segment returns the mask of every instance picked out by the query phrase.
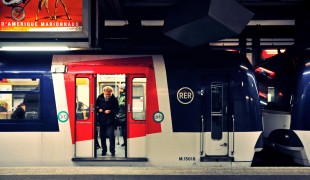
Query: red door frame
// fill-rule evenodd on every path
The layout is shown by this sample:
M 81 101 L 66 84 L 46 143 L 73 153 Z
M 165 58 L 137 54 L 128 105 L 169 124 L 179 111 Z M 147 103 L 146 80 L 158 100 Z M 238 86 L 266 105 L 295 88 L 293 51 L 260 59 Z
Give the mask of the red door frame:
M 95 110 L 94 106 L 95 102 L 94 102 L 95 84 L 95 78 L 97 77 L 92 74 L 78 74 L 75 76 L 75 80 L 76 82 L 76 78 L 85 78 L 89 79 L 89 116 L 87 120 L 77 120 L 74 112 L 75 128 L 75 134 L 74 132 L 75 138 L 75 142 L 80 141 L 94 139 L 94 130 L 95 124 L 94 126 L 95 120 L 94 122 L 95 116 Z M 75 95 L 75 100 L 76 98 L 76 91 L 74 91 Z

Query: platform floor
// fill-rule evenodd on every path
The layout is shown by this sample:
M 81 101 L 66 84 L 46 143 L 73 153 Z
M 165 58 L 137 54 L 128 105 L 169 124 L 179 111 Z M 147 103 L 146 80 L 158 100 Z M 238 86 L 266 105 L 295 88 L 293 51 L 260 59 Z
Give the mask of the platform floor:
M 0 179 L 71 179 L 85 179 L 89 180 L 94 179 L 191 179 L 189 180 L 198 179 L 261 179 L 274 180 L 297 179 L 310 179 L 310 167 L 259 167 L 237 168 L 207 167 L 133 167 L 0 167 Z
M 237 167 L 233 168 L 221 167 L 100 167 L 97 166 L 93 167 L 88 167 L 82 166 L 84 167 L 0 167 L 0 175 L 29 175 L 33 174 L 40 175 L 69 175 L 73 174 L 78 175 L 92 174 L 119 175 L 308 175 L 310 180 L 310 167 Z

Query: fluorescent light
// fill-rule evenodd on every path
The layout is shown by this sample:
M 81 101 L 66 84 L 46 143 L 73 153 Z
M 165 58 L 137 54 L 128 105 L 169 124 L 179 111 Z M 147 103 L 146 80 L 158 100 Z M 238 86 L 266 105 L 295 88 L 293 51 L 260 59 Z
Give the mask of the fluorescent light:
M 105 26 L 123 26 L 128 25 L 128 20 L 105 20 Z M 163 26 L 164 24 L 164 20 L 141 20 L 141 25 L 144 26 Z
M 66 51 L 70 50 L 70 48 L 65 46 L 47 46 L 33 47 L 29 46 L 27 47 L 23 47 L 19 46 L 21 47 L 16 46 L 8 47 L 5 46 L 5 47 L 0 48 L 0 51 Z
M 265 26 L 279 26 L 283 25 L 294 26 L 295 24 L 295 20 L 250 20 L 248 24 L 246 25 L 250 26 L 254 26 L 258 25 Z M 164 20 L 159 19 L 157 20 L 141 20 L 141 24 L 144 26 L 164 26 Z M 105 26 L 123 26 L 128 24 L 128 20 L 105 20 Z
M 141 20 L 141 24 L 144 26 L 163 26 L 164 24 L 164 20 Z
M 259 25 L 264 26 L 268 26 L 287 25 L 294 26 L 295 24 L 295 20 L 252 20 L 246 25 L 251 26 Z

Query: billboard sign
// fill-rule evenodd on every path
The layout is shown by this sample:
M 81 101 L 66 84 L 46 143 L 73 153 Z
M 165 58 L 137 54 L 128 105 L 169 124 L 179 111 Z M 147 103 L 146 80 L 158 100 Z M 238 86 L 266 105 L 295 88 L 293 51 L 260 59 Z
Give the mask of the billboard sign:
M 83 0 L 0 0 L 0 32 L 82 32 L 82 3 Z

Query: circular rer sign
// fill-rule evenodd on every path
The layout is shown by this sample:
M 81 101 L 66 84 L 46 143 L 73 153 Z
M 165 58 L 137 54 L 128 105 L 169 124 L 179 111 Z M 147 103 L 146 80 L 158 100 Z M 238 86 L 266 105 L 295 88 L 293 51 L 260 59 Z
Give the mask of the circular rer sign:
M 194 94 L 192 90 L 191 89 L 187 87 L 182 87 L 184 88 L 179 89 L 177 93 L 177 97 L 178 101 L 182 104 L 188 104 L 192 102 L 194 98 Z

